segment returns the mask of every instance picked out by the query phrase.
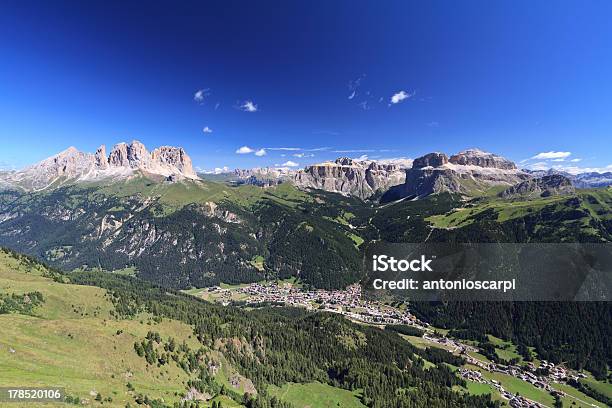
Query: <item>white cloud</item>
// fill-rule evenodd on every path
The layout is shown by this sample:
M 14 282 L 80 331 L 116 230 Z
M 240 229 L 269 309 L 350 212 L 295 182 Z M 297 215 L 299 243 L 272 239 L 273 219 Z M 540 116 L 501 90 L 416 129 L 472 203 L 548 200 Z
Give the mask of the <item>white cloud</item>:
M 331 148 L 327 147 L 306 148 L 298 147 L 265 147 L 266 150 L 273 151 L 298 151 L 311 152 L 315 152 L 328 150 Z
M 207 89 L 200 89 L 196 91 L 193 97 L 193 100 L 198 103 L 202 103 L 205 99 L 206 97 L 210 95 L 210 89 L 206 88 Z
M 256 112 L 258 111 L 258 107 L 254 102 L 250 100 L 246 100 L 241 104 L 239 108 L 244 111 L 249 112 Z
M 292 155 L 295 157 L 300 158 L 305 158 L 314 157 L 314 154 L 301 153 L 297 153 Z
M 580 158 L 575 158 L 573 159 L 572 159 L 569 161 L 574 163 L 582 161 L 582 159 Z
M 223 166 L 225 167 L 217 167 L 211 170 L 202 170 L 203 173 L 208 174 L 217 174 L 228 173 L 230 170 L 228 166 Z M 197 169 L 200 170 L 202 169 Z
M 356 158 L 354 158 L 354 160 L 361 161 L 369 160 L 368 159 L 368 155 L 364 155 L 366 154 L 362 155 Z
M 254 152 L 255 150 L 247 146 L 243 146 L 236 150 L 237 155 L 238 154 L 249 154 Z
M 375 152 L 378 150 L 366 149 L 351 149 L 347 150 L 334 150 L 331 152 L 336 153 L 370 153 Z
M 213 133 L 213 131 L 210 127 L 206 126 L 202 129 L 203 133 Z
M 401 90 L 393 95 L 392 96 L 390 100 L 391 104 L 397 104 L 413 96 L 414 94 L 415 93 L 411 94 L 405 91 Z
M 557 159 L 553 159 L 550 161 L 555 162 L 564 162 L 565 160 L 565 158 L 559 158 Z
M 296 167 L 300 164 L 293 161 L 289 160 L 282 164 L 282 166 L 287 167 Z
M 552 169 L 565 172 L 572 174 L 588 173 L 590 172 L 603 173 L 608 172 L 612 170 L 612 164 L 605 167 L 586 167 L 570 166 L 559 164 L 550 166 L 550 163 L 542 161 L 530 164 L 526 167 L 531 170 L 547 170 Z
M 548 151 L 550 152 L 545 152 L 539 153 L 536 155 L 532 157 L 532 159 L 541 160 L 557 159 L 570 157 L 571 153 L 572 152 L 566 152 Z
M 551 167 L 550 166 L 548 163 L 544 162 L 536 162 L 538 163 L 533 163 L 528 165 L 527 168 L 531 169 L 532 170 L 547 170 Z
M 405 157 L 394 157 L 390 158 L 386 158 L 378 159 L 377 162 L 381 164 L 395 164 L 406 168 L 410 168 L 412 165 L 413 160 L 409 158 Z
M 266 150 L 263 148 L 260 149 L 255 152 L 255 155 L 259 157 L 264 156 L 267 154 Z
M 356 93 L 356 91 L 353 91 L 348 97 L 349 100 L 353 99 L 355 97 Z
M 612 164 L 602 168 L 578 167 L 576 166 L 565 166 L 557 165 L 552 167 L 556 170 L 564 171 L 571 174 L 589 173 L 592 172 L 600 173 L 604 173 L 608 172 L 612 170 Z

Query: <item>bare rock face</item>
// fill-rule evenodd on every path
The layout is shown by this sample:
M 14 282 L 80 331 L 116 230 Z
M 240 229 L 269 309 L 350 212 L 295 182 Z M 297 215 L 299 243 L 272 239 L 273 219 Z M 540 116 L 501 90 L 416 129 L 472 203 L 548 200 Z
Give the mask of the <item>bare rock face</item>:
M 405 179 L 405 169 L 401 164 L 383 163 L 366 160 L 359 160 L 343 157 L 337 159 L 333 162 L 326 162 L 310 166 L 295 173 L 292 180 L 297 187 L 308 189 L 321 189 L 326 191 L 342 193 L 348 195 L 353 195 L 363 199 L 371 197 L 377 193 L 386 191 L 389 187 L 403 183 Z
M 551 175 L 547 175 L 540 178 L 536 178 L 524 181 L 501 192 L 498 196 L 505 198 L 528 198 L 545 197 L 570 194 L 575 193 L 575 189 L 570 179 L 562 175 L 556 174 Z
M 108 159 L 106 155 L 106 145 L 102 145 L 96 150 L 95 155 L 95 165 L 97 168 L 104 169 L 108 168 Z
M 111 151 L 109 156 L 108 161 L 109 166 L 114 167 L 129 167 L 128 152 L 128 148 L 127 144 L 122 142 L 114 146 Z
M 147 150 L 145 146 L 140 142 L 135 140 L 131 144 L 127 146 L 127 157 L 130 167 L 134 168 L 149 169 L 152 165 L 151 154 Z
M 163 146 L 155 149 L 151 154 L 152 161 L 158 166 L 167 167 L 175 169 L 177 173 L 187 177 L 193 178 L 197 177 L 193 169 L 191 160 L 183 148 L 180 148 L 168 146 Z
M 180 148 L 166 146 L 155 149 L 153 153 L 149 153 L 144 145 L 136 140 L 129 144 L 121 143 L 114 146 L 107 159 L 105 145 L 100 146 L 94 154 L 81 152 L 73 147 L 20 171 L 7 173 L 2 175 L 2 188 L 15 188 L 27 190 L 37 190 L 62 184 L 69 181 L 84 181 L 111 178 L 121 178 L 132 177 L 137 170 L 145 174 L 162 176 L 164 180 L 176 181 L 187 178 L 192 179 L 198 178 L 192 167 L 191 160 L 184 150 Z
M 416 169 L 420 168 L 429 167 L 438 167 L 444 165 L 449 162 L 447 155 L 443 153 L 434 152 L 436 153 L 430 153 L 418 158 L 414 160 L 412 168 Z
M 478 149 L 468 149 L 450 157 L 449 163 L 467 166 L 474 166 L 494 168 L 512 170 L 517 168 L 513 162 L 500 156 L 485 152 Z
M 422 197 L 432 194 L 446 192 L 457 193 L 469 195 L 484 192 L 491 187 L 500 185 L 505 186 L 510 186 L 531 178 L 530 174 L 517 169 L 514 163 L 502 157 L 475 149 L 470 149 L 452 156 L 449 161 L 444 153 L 431 153 L 414 160 L 412 168 L 406 171 L 406 180 L 404 184 L 392 188 L 382 196 L 381 201 L 386 202 L 408 197 Z

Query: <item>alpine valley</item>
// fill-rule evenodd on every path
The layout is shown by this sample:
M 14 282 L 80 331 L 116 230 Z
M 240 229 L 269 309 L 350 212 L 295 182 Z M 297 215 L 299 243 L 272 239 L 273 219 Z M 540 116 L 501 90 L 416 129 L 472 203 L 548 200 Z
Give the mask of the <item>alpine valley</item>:
M 257 168 L 210 175 L 196 172 L 184 148 L 162 146 L 149 151 L 141 142 L 135 141 L 87 153 L 71 148 L 22 170 L 0 172 L 0 245 L 7 248 L 0 252 L 0 314 L 8 315 L 0 335 L 0 379 L 2 383 L 57 384 L 67 389 L 67 401 L 79 405 L 175 407 L 385 407 L 612 406 L 612 308 L 609 302 L 487 302 L 416 303 L 387 299 L 349 306 L 326 300 L 325 296 L 350 296 L 363 277 L 363 253 L 374 243 L 448 242 L 517 243 L 558 242 L 611 243 L 612 235 L 612 178 L 609 173 L 567 174 L 554 171 L 531 172 L 498 155 L 471 148 L 451 155 L 436 151 L 417 158 L 380 161 L 343 157 L 297 170 L 285 168 Z M 253 304 L 244 300 L 249 288 L 277 288 L 288 297 L 294 289 L 319 299 L 312 308 L 289 307 L 282 301 Z M 360 308 L 391 316 L 410 316 L 411 323 L 346 317 Z

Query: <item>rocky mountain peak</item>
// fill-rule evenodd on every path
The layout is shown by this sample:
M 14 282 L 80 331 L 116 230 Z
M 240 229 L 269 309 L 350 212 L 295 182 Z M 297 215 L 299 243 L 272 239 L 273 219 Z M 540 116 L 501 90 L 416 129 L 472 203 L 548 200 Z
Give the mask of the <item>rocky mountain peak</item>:
M 151 157 L 154 163 L 164 166 L 168 166 L 177 170 L 177 172 L 187 177 L 196 178 L 198 177 L 193 169 L 192 163 L 190 158 L 182 147 L 162 146 L 153 150 Z
M 346 157 L 340 157 L 335 160 L 335 163 L 339 165 L 353 165 L 353 159 Z
M 122 142 L 115 145 L 111 150 L 110 154 L 108 158 L 108 164 L 113 167 L 125 167 L 129 166 L 128 153 L 128 144 Z
M 155 149 L 151 154 L 141 142 L 135 140 L 130 143 L 119 143 L 114 146 L 107 158 L 105 145 L 100 146 L 94 154 L 79 151 L 73 146 L 36 164 L 19 171 L 3 174 L 1 184 L 10 188 L 19 188 L 27 190 L 34 190 L 43 189 L 56 184 L 60 185 L 67 181 L 82 181 L 112 178 L 122 178 L 131 177 L 137 170 L 150 175 L 163 176 L 165 180 L 173 181 L 185 178 L 196 179 L 198 178 L 192 167 L 191 159 L 182 148 L 166 146 Z
M 108 159 L 106 153 L 106 147 L 105 145 L 101 145 L 96 151 L 94 157 L 95 155 L 95 163 L 96 167 L 98 167 L 102 169 L 106 169 L 108 166 Z
M 494 168 L 512 170 L 517 168 L 513 162 L 502 157 L 491 153 L 485 152 L 479 149 L 468 149 L 451 156 L 449 162 L 457 165 L 474 166 Z
M 415 159 L 413 162 L 412 167 L 416 169 L 427 167 L 439 167 L 449 162 L 448 157 L 445 153 L 433 152 L 435 153 L 430 153 Z
M 406 173 L 404 168 L 398 163 L 389 164 L 368 160 L 361 160 L 341 157 L 332 162 L 327 162 L 308 166 L 303 170 L 296 171 L 291 180 L 298 188 L 318 189 L 352 195 L 365 199 L 374 195 L 378 192 L 382 192 L 393 186 L 404 182 Z

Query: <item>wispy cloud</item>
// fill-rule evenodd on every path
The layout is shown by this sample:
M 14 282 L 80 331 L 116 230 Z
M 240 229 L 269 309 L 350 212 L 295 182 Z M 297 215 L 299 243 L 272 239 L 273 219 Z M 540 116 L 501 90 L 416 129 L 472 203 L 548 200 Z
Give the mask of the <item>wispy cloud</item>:
M 308 158 L 316 156 L 313 154 L 301 153 L 297 153 L 292 155 L 295 157 L 300 158 Z
M 390 101 L 391 104 L 397 104 L 415 95 L 410 93 L 406 91 L 402 90 L 391 96 Z
M 352 91 L 358 89 L 361 84 L 361 83 L 366 76 L 365 72 L 364 74 L 361 74 L 360 76 L 353 80 L 349 81 L 348 86 L 349 90 L 351 90 Z
M 439 122 L 435 121 L 432 121 L 427 124 L 428 127 L 439 127 Z
M 318 135 L 325 135 L 336 136 L 340 135 L 340 133 L 336 131 L 328 130 L 324 129 L 322 130 L 316 130 L 312 131 L 313 134 Z
M 240 154 L 249 154 L 254 152 L 255 150 L 247 146 L 243 146 L 238 149 L 237 149 L 235 153 Z
M 266 150 L 263 148 L 260 149 L 255 152 L 255 155 L 259 157 L 264 156 L 267 154 Z
M 213 133 L 213 130 L 208 126 L 206 126 L 202 129 L 203 133 Z
M 353 91 L 348 97 L 349 100 L 352 100 L 356 95 L 356 91 Z
M 369 101 L 362 101 L 357 104 L 364 110 L 370 110 L 371 108 L 371 107 L 368 102 Z
M 195 92 L 193 98 L 194 101 L 198 103 L 203 103 L 206 98 L 206 97 L 210 95 L 210 90 L 211 89 L 208 88 L 204 89 L 200 89 Z
M 271 151 L 293 151 L 312 152 L 325 151 L 331 149 L 328 147 L 318 147 L 312 148 L 292 147 L 265 147 L 266 150 Z
M 545 152 L 539 153 L 532 157 L 531 159 L 540 160 L 544 160 L 566 158 L 570 156 L 571 152 L 549 151 L 550 152 Z
M 612 164 L 605 167 L 589 167 L 567 166 L 557 165 L 552 167 L 553 169 L 566 172 L 572 174 L 589 173 L 593 172 L 598 173 L 604 173 L 612 171 Z
M 575 158 L 573 159 L 572 159 L 569 161 L 574 163 L 582 161 L 582 159 L 580 158 Z
M 336 153 L 368 153 L 377 152 L 377 150 L 369 149 L 349 149 L 345 150 L 334 150 L 331 152 Z
M 265 149 L 272 151 L 296 151 L 303 150 L 302 148 L 296 147 L 266 147 Z
M 249 100 L 245 100 L 239 107 L 239 109 L 240 109 L 247 112 L 257 112 L 258 110 L 258 105 L 256 105 L 253 101 Z

